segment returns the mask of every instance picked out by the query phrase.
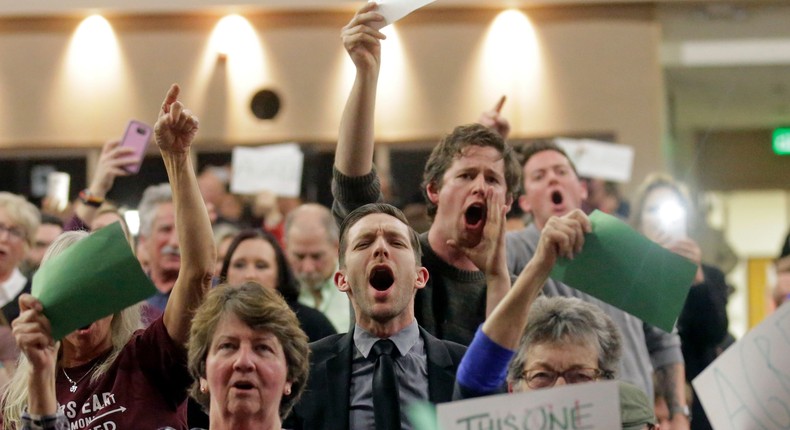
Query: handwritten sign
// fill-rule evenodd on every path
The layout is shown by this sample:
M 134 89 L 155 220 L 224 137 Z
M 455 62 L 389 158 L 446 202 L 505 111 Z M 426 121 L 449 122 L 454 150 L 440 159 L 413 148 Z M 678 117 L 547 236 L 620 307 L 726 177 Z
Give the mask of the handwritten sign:
M 634 155 L 634 147 L 589 139 L 556 138 L 556 142 L 568 155 L 576 167 L 579 176 L 606 180 L 624 183 L 629 182 L 631 178 Z
M 608 430 L 621 428 L 618 383 L 613 381 L 570 385 L 515 394 L 504 394 L 441 404 L 437 406 L 438 424 L 442 430 L 514 429 L 523 430 Z
M 790 428 L 790 305 L 783 305 L 777 311 L 733 345 L 710 365 L 692 382 L 713 428 L 717 430 L 774 430 Z
M 301 181 L 304 159 L 304 155 L 296 143 L 273 145 L 258 147 L 235 147 L 232 154 L 232 167 L 231 192 L 238 194 L 255 194 L 263 190 L 270 190 L 279 196 L 288 197 L 299 197 L 301 189 Z

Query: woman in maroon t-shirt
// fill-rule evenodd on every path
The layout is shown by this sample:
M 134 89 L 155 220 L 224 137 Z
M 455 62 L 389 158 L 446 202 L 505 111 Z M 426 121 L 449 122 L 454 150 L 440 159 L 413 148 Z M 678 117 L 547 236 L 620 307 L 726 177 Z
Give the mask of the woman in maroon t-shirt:
M 50 326 L 41 303 L 30 295 L 20 297 L 20 317 L 14 321 L 13 331 L 24 357 L 3 400 L 4 429 L 19 428 L 31 423 L 25 417 L 70 420 L 72 429 L 93 428 L 158 428 L 166 425 L 186 430 L 186 389 L 192 381 L 186 370 L 186 345 L 191 325 L 192 310 L 197 307 L 211 283 L 215 258 L 211 227 L 206 209 L 199 192 L 190 155 L 191 144 L 198 127 L 197 119 L 177 101 L 180 88 L 174 84 L 168 92 L 156 123 L 156 140 L 163 157 L 172 189 L 181 258 L 180 270 L 163 316 L 144 330 L 139 330 L 139 308 L 133 307 L 95 322 L 66 336 L 59 351 L 51 335 Z M 88 235 L 83 232 L 70 232 L 61 236 L 46 253 L 49 259 Z

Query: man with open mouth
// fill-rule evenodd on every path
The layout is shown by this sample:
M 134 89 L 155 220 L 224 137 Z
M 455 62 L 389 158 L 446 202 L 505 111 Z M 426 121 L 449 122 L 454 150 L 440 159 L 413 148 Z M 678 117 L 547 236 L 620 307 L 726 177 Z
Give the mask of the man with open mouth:
M 469 345 L 477 328 L 510 288 L 510 281 L 504 262 L 495 256 L 502 242 L 492 230 L 504 225 L 505 214 L 519 185 L 520 168 L 513 152 L 499 134 L 477 123 L 457 127 L 434 148 L 424 168 L 423 184 L 429 216 L 434 220 L 429 230 L 420 236 L 423 253 L 422 264 L 430 274 L 427 285 L 417 293 L 415 308 L 416 317 L 421 326 L 436 337 Z M 373 165 L 374 139 L 374 112 L 381 53 L 380 41 L 386 37 L 379 30 L 383 18 L 373 9 L 358 14 L 344 30 L 343 37 L 344 45 L 356 67 L 356 77 L 341 120 L 332 184 L 334 200 L 333 212 L 339 223 L 350 212 L 361 205 L 383 200 L 377 173 Z
M 673 428 L 689 429 L 685 396 L 685 372 L 679 337 L 646 324 L 637 318 L 604 302 L 557 281 L 548 278 L 543 288 L 543 293 L 548 296 L 563 296 L 576 297 L 599 306 L 617 325 L 623 336 L 623 356 L 619 371 L 620 379 L 630 382 L 642 388 L 649 398 L 653 398 L 653 373 L 655 373 L 656 391 L 662 394 L 670 406 Z M 580 210 L 583 200 L 587 198 L 587 191 L 577 175 L 575 167 L 565 152 L 552 141 L 537 141 L 523 148 L 521 160 L 523 168 L 524 194 L 519 197 L 519 205 L 527 213 L 532 214 L 533 222 L 522 230 L 508 233 L 507 240 L 508 267 L 511 274 L 518 275 L 533 257 L 540 239 L 542 229 L 552 216 L 559 217 L 575 211 L 586 217 Z
M 354 309 L 355 323 L 349 333 L 333 335 L 310 344 L 312 357 L 308 386 L 285 427 L 297 429 L 375 429 L 379 430 L 412 428 L 405 411 L 414 401 L 446 402 L 452 399 L 456 370 L 467 348 L 456 343 L 438 339 L 420 327 L 415 319 L 414 302 L 416 293 L 424 287 L 429 278 L 428 271 L 420 265 L 421 254 L 420 239 L 399 209 L 384 203 L 372 203 L 360 207 L 347 216 L 340 228 L 339 269 L 335 276 L 336 287 L 348 296 Z M 379 384 L 382 366 L 390 366 L 391 385 L 383 386 Z M 381 352 L 385 344 L 390 352 Z

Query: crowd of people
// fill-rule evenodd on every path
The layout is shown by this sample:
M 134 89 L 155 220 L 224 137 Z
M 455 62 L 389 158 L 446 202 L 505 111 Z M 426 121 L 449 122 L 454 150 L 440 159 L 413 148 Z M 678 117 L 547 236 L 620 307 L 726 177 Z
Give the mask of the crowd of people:
M 610 183 L 580 177 L 570 157 L 553 141 L 538 141 L 516 147 L 507 142 L 510 127 L 497 108 L 483 113 L 478 123 L 458 126 L 439 141 L 426 161 L 422 186 L 430 227 L 417 234 L 402 211 L 387 202 L 373 160 L 376 98 L 381 59 L 382 20 L 375 3 L 367 3 L 340 32 L 357 74 L 341 119 L 332 180 L 333 207 L 312 203 L 278 205 L 275 191 L 257 196 L 251 212 L 258 218 L 252 227 L 233 222 L 242 211 L 216 170 L 197 175 L 190 156 L 200 123 L 180 102 L 178 85 L 169 88 L 160 110 L 154 133 L 170 182 L 149 187 L 141 197 L 139 234 L 134 239 L 118 209 L 105 199 L 118 177 L 130 174 L 124 167 L 137 161 L 131 150 L 111 141 L 104 145 L 92 179 L 66 220 L 46 215 L 20 195 L 0 192 L 0 375 L 4 429 L 171 428 L 248 429 L 411 429 L 408 406 L 421 400 L 433 403 L 606 380 L 619 380 L 623 429 L 710 429 L 698 399 L 687 383 L 716 358 L 728 336 L 727 288 L 722 271 L 703 262 L 702 252 L 685 228 L 693 203 L 683 186 L 666 175 L 649 176 L 634 199 L 630 224 L 649 239 L 695 263 L 698 269 L 675 330 L 667 333 L 614 306 L 549 277 L 557 262 L 580 253 L 591 228 L 589 209 L 598 208 L 625 217 L 628 207 Z M 55 343 L 45 306 L 30 294 L 33 273 L 94 231 L 117 222 L 157 292 L 147 300 L 84 326 Z M 684 213 L 670 229 L 658 218 L 659 205 L 670 200 Z M 513 206 L 530 218 L 514 230 L 507 216 Z M 777 294 L 777 306 L 790 296 L 784 291 Z

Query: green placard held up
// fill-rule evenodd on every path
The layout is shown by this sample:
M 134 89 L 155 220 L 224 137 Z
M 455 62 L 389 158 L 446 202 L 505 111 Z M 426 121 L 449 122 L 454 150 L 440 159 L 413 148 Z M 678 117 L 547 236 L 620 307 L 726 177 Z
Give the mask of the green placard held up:
M 95 232 L 74 244 L 60 254 L 44 263 L 34 276 L 32 286 L 32 295 L 42 303 L 44 312 L 51 324 L 53 339 L 59 340 L 78 328 L 88 325 L 104 317 L 115 313 L 153 295 L 157 291 L 135 257 L 119 223 L 117 222 Z
M 697 270 L 696 265 L 685 258 L 666 249 L 643 236 L 619 219 L 596 210 L 589 217 L 592 224 L 592 232 L 585 235 L 584 249 L 571 260 L 560 258 L 551 273 L 551 278 L 600 299 L 670 333 L 681 311 Z

